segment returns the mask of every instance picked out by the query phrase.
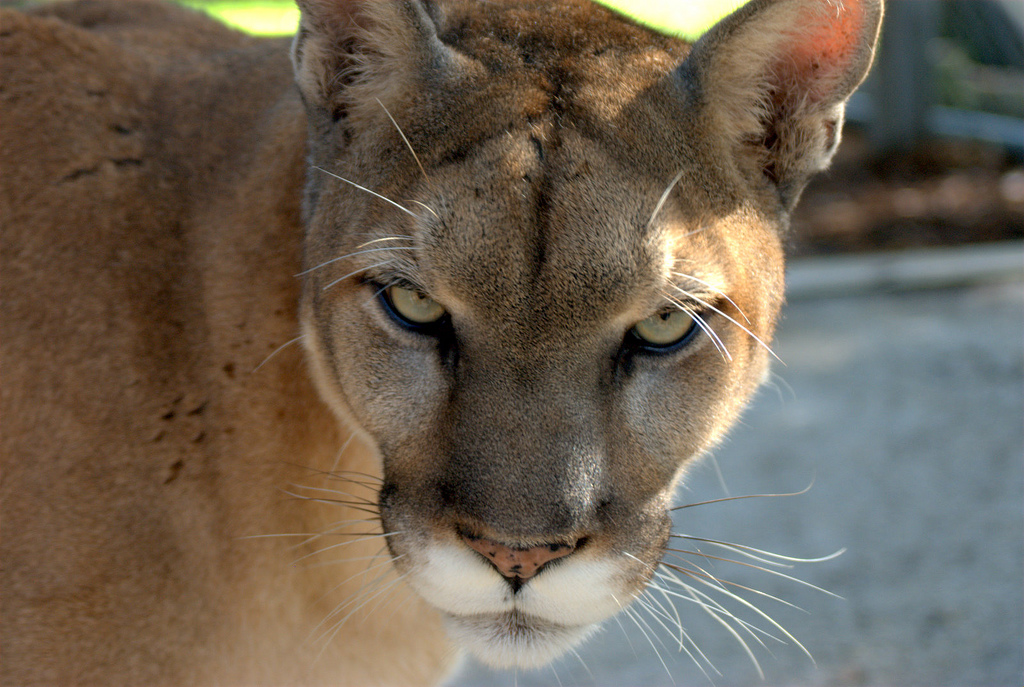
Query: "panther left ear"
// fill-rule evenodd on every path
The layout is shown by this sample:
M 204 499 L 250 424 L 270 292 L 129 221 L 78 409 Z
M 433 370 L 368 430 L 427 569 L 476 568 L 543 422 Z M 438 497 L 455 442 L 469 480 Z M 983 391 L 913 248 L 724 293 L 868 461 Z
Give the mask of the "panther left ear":
M 702 127 L 716 133 L 745 174 L 761 175 L 774 185 L 785 209 L 791 209 L 811 175 L 827 167 L 839 142 L 846 100 L 866 76 L 872 60 L 882 15 L 882 0 L 753 0 L 713 27 L 694 46 L 677 73 L 695 96 Z
M 314 125 L 326 126 L 354 113 L 358 118 L 360 107 L 372 110 L 374 117 L 380 114 L 379 100 L 394 112 L 410 101 L 415 89 L 427 76 L 445 68 L 451 58 L 450 51 L 438 40 L 433 4 L 425 1 L 398 2 L 379 0 L 297 0 L 301 13 L 300 25 L 292 46 L 292 59 L 296 81 Z

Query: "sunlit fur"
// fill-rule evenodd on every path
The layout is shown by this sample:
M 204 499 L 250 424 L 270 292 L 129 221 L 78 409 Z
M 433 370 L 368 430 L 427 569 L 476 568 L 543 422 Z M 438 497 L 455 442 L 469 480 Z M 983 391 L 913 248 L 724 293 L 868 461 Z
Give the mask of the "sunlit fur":
M 772 337 L 784 298 L 783 245 L 791 211 L 810 176 L 827 164 L 839 140 L 844 103 L 869 66 L 881 12 L 879 0 L 753 0 L 692 45 L 642 27 L 589 0 L 341 0 L 300 0 L 301 26 L 290 42 L 247 37 L 188 10 L 148 0 L 89 0 L 0 13 L 0 122 L 3 393 L 2 682 L 13 684 L 431 684 L 443 679 L 463 649 L 498 667 L 540 666 L 568 652 L 604 623 L 633 621 L 655 651 L 674 642 L 711 675 L 713 661 L 686 632 L 688 613 L 708 614 L 756 661 L 761 642 L 795 639 L 707 561 L 729 559 L 767 569 L 792 560 L 671 530 L 672 497 L 691 465 L 724 437 L 770 369 Z M 509 552 L 561 552 L 530 577 L 506 577 L 471 545 L 483 539 Z M 699 330 L 659 348 L 636 339 L 636 324 L 675 309 L 688 313 Z M 445 310 L 428 329 L 397 316 L 385 297 L 392 286 L 420 293 Z

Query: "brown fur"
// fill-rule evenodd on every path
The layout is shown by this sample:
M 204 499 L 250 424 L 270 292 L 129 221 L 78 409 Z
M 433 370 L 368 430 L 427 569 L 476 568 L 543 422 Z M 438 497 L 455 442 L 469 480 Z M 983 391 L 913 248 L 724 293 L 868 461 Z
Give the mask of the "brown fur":
M 769 342 L 783 293 L 781 236 L 807 176 L 823 167 L 837 144 L 843 103 L 869 65 L 881 8 L 874 2 L 849 2 L 846 15 L 820 0 L 755 1 L 690 49 L 581 0 L 417 3 L 302 1 L 303 23 L 289 62 L 287 42 L 248 38 L 191 12 L 154 3 L 87 1 L 0 16 L 0 220 L 2 228 L 3 681 L 12 684 L 425 684 L 439 679 L 455 657 L 434 610 L 401 583 L 379 605 L 368 603 L 327 643 L 306 640 L 333 608 L 360 594 L 381 539 L 345 546 L 330 567 L 291 564 L 322 545 L 245 536 L 320 531 L 363 510 L 287 497 L 290 483 L 334 487 L 320 472 L 336 468 L 384 477 L 383 518 L 391 551 L 413 588 L 430 598 L 416 559 L 433 543 L 458 548 L 460 531 L 521 546 L 581 539 L 587 546 L 559 561 L 559 569 L 629 551 L 641 563 L 620 565 L 626 595 L 641 591 L 665 544 L 667 500 L 688 462 L 720 438 L 766 373 L 767 352 L 725 314 Z M 623 333 L 664 307 L 674 270 L 711 285 L 683 281 L 722 311 L 703 313 L 732 357 L 729 361 L 706 335 L 672 356 L 623 355 Z M 376 283 L 399 279 L 426 292 L 451 312 L 455 344 L 400 330 L 380 308 Z M 413 251 L 389 254 L 344 255 L 391 235 L 412 236 Z M 416 219 L 331 175 L 354 181 L 414 211 Z M 678 174 L 678 183 L 651 221 L 662 194 Z

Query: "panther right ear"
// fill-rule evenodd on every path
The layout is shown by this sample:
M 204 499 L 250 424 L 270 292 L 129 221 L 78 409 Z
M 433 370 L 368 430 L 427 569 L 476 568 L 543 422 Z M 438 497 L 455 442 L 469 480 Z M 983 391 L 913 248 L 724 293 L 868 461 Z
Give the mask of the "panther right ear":
M 438 40 L 435 22 L 436 11 L 430 2 L 396 2 L 377 0 L 297 0 L 301 13 L 300 25 L 291 52 L 296 81 L 310 116 L 324 124 L 336 122 L 343 117 L 358 118 L 361 110 L 372 109 L 379 116 L 378 99 L 393 113 L 410 101 L 416 87 L 427 73 L 442 68 L 451 57 L 448 49 Z
M 727 153 L 746 173 L 762 177 L 774 185 L 785 209 L 791 209 L 809 177 L 827 166 L 839 142 L 846 100 L 864 78 L 870 66 L 882 16 L 882 0 L 753 0 L 716 25 L 696 43 L 678 73 L 694 94 L 705 130 L 716 132 Z

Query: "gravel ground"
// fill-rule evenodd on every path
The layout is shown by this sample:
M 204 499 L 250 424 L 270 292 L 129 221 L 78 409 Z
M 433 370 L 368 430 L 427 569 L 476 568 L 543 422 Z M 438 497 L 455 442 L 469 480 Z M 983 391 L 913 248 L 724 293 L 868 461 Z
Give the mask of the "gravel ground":
M 693 471 L 678 499 L 684 503 L 735 495 L 800 491 L 814 482 L 805 495 L 742 500 L 677 511 L 676 531 L 735 542 L 794 556 L 817 557 L 845 548 L 837 559 L 781 570 L 844 597 L 840 599 L 752 568 L 698 559 L 698 563 L 718 576 L 784 599 L 802 610 L 744 592 L 808 648 L 816 664 L 787 638 L 785 645 L 767 637 L 763 648 L 740 629 L 765 674 L 763 679 L 737 640 L 692 603 L 676 601 L 684 626 L 710 662 L 691 660 L 652 614 L 612 621 L 575 656 L 536 672 L 499 673 L 469 662 L 449 683 L 452 687 L 575 685 L 655 687 L 661 685 L 875 685 L 1020 686 L 1024 681 L 1024 517 L 1024 251 L 1019 244 L 1002 247 L 1020 258 L 1018 275 L 987 284 L 983 274 L 970 285 L 917 289 L 890 283 L 837 297 L 792 296 L 778 334 L 776 349 L 784 362 L 725 445 Z M 778 637 L 781 633 L 762 617 L 717 593 L 716 598 L 741 618 Z M 958 252 L 942 253 L 956 266 Z M 700 544 L 705 553 L 718 553 L 712 545 Z M 802 266 L 796 264 L 793 277 L 799 282 Z

